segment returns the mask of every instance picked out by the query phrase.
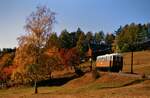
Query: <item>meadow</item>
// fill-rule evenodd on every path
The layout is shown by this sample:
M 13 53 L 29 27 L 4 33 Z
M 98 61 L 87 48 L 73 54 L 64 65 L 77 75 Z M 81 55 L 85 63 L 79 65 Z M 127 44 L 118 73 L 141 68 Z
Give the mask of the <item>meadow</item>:
M 142 51 L 140 52 L 135 52 L 134 55 L 134 73 L 136 74 L 130 74 L 126 75 L 123 73 L 129 73 L 130 71 L 130 53 L 125 53 L 123 54 L 124 58 L 124 63 L 123 72 L 116 73 L 106 72 L 99 72 L 100 77 L 96 79 L 93 79 L 92 74 L 91 72 L 88 72 L 82 76 L 71 80 L 64 84 L 65 85 L 57 86 L 43 86 L 38 88 L 38 94 L 34 94 L 34 88 L 32 87 L 22 87 L 5 89 L 1 89 L 0 92 L 0 98 L 149 98 L 150 96 L 150 80 L 147 78 L 143 78 L 141 74 L 145 74 L 146 76 L 150 75 L 150 70 L 149 72 L 150 66 L 150 61 L 149 63 L 150 55 L 150 51 Z M 88 63 L 87 62 L 81 66 L 85 66 L 87 65 L 88 67 Z M 137 77 L 134 75 L 138 75 Z

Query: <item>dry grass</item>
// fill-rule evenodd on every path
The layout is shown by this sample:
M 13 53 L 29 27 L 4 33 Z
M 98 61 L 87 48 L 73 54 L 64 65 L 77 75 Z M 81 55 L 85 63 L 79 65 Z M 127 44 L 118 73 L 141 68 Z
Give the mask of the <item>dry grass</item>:
M 63 86 L 59 87 L 40 87 L 39 90 L 39 94 L 33 94 L 34 89 L 30 87 L 26 88 L 14 88 L 6 90 L 0 90 L 0 98 L 111 98 L 109 97 L 116 98 L 124 98 L 129 97 L 133 98 L 132 95 L 139 98 L 146 98 L 150 97 L 150 80 L 142 80 L 138 78 L 130 77 L 126 76 L 122 76 L 116 73 L 100 73 L 101 75 L 101 77 L 96 80 L 93 80 L 91 73 L 88 73 L 83 76 L 69 82 Z
M 150 51 L 143 51 L 139 52 L 134 52 L 133 65 L 134 73 L 137 73 L 150 75 L 150 70 L 149 72 L 150 68 Z M 131 53 L 130 52 L 128 53 L 124 53 L 123 55 L 124 59 L 123 72 L 130 72 L 130 69 L 131 65 L 130 67 L 131 63 Z
M 140 78 L 136 77 L 129 76 L 125 76 L 115 73 L 109 73 L 101 72 L 100 75 L 101 76 L 97 79 L 96 80 L 92 78 L 92 74 L 90 73 L 88 73 L 81 77 L 70 81 L 63 86 L 55 87 L 39 87 L 39 93 L 37 94 L 33 94 L 34 90 L 32 87 L 20 88 L 13 88 L 5 90 L 0 90 L 0 98 L 150 98 L 150 80 L 144 80 Z M 134 55 L 134 72 L 137 73 L 145 73 L 146 75 L 150 75 L 150 51 L 143 51 L 141 52 L 135 52 Z M 130 72 L 130 62 L 131 58 L 130 57 L 130 53 L 125 53 L 123 54 L 124 58 L 124 65 L 123 72 Z M 66 74 L 65 72 L 61 72 L 61 74 Z M 86 66 L 87 62 L 86 64 L 81 65 L 83 66 Z

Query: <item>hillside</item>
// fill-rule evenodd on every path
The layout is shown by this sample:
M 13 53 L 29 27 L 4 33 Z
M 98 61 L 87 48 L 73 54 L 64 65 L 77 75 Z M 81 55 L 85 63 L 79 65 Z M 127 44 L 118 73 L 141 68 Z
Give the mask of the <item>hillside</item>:
M 71 80 L 69 81 L 65 84 L 61 86 L 51 86 L 39 87 L 39 93 L 37 94 L 33 94 L 34 90 L 30 87 L 16 88 L 12 88 L 5 90 L 0 90 L 0 97 L 5 98 L 134 98 L 149 98 L 150 96 L 150 80 L 145 78 L 144 77 L 143 79 L 141 74 L 145 73 L 146 75 L 150 75 L 149 68 L 150 70 L 150 51 L 143 51 L 139 52 L 135 52 L 134 55 L 134 73 L 137 73 L 141 75 L 133 74 L 132 76 L 131 74 L 119 73 L 103 72 L 99 72 L 97 73 L 101 76 L 99 78 L 95 79 L 92 77 L 92 73 L 90 72 L 86 73 L 82 76 Z M 130 72 L 130 59 L 131 53 L 123 53 L 124 59 L 124 65 L 123 72 Z M 81 65 L 85 67 L 91 65 L 87 62 Z
M 137 73 L 146 74 L 150 75 L 150 51 L 141 51 L 139 52 L 134 52 L 133 57 L 133 67 L 134 73 Z M 123 72 L 130 72 L 131 58 L 131 52 L 127 52 L 129 53 L 123 53 L 124 63 L 123 68 Z
M 134 73 L 137 73 L 150 75 L 150 51 L 146 50 L 148 51 L 138 51 L 133 53 L 133 69 Z M 122 53 L 123 57 L 123 72 L 130 72 L 131 62 L 131 52 L 125 52 L 127 53 Z M 82 63 L 80 66 L 84 68 L 86 68 L 86 67 L 91 65 L 90 62 L 84 62 L 86 63 Z M 95 62 L 93 62 L 93 65 L 95 65 Z
M 29 87 L 21 88 L 11 88 L 7 90 L 0 90 L 0 97 L 3 98 L 117 98 L 134 98 L 132 97 L 139 98 L 149 98 L 150 94 L 150 80 L 143 79 L 139 77 L 128 76 L 124 76 L 120 74 L 114 73 L 103 73 L 103 72 L 99 74 L 101 75 L 98 79 L 94 80 L 91 73 L 87 73 L 81 77 L 70 81 L 64 85 L 63 86 L 45 87 L 39 87 L 39 93 L 37 94 L 33 94 L 33 88 Z

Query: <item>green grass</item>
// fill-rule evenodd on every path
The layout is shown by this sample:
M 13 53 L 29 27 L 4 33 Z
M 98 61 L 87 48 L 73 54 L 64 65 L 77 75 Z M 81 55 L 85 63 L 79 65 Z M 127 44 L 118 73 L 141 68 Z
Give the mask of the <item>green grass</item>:
M 17 88 L 5 89 L 1 89 L 0 91 L 0 95 L 14 94 L 22 94 L 23 92 L 23 94 L 27 93 L 31 93 L 33 89 L 34 88 L 29 87 L 25 87 L 23 88 Z
M 5 89 L 1 89 L 0 91 L 0 95 L 14 94 L 33 94 L 34 92 L 34 88 L 32 87 L 23 87 L 25 88 L 21 87 L 23 88 L 15 88 Z M 38 87 L 38 92 L 41 93 L 49 92 L 58 90 L 60 87 Z

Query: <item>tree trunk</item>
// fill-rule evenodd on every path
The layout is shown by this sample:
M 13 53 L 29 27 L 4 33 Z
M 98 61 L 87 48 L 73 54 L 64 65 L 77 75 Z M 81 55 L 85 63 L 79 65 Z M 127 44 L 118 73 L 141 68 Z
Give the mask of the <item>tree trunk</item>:
M 132 49 L 131 56 L 131 74 L 133 74 L 133 51 Z
M 49 72 L 50 76 L 50 79 L 52 79 L 52 71 Z
M 39 93 L 38 92 L 37 82 L 36 80 L 34 86 L 35 90 L 35 94 Z
M 90 71 L 92 71 L 92 56 L 90 59 Z

